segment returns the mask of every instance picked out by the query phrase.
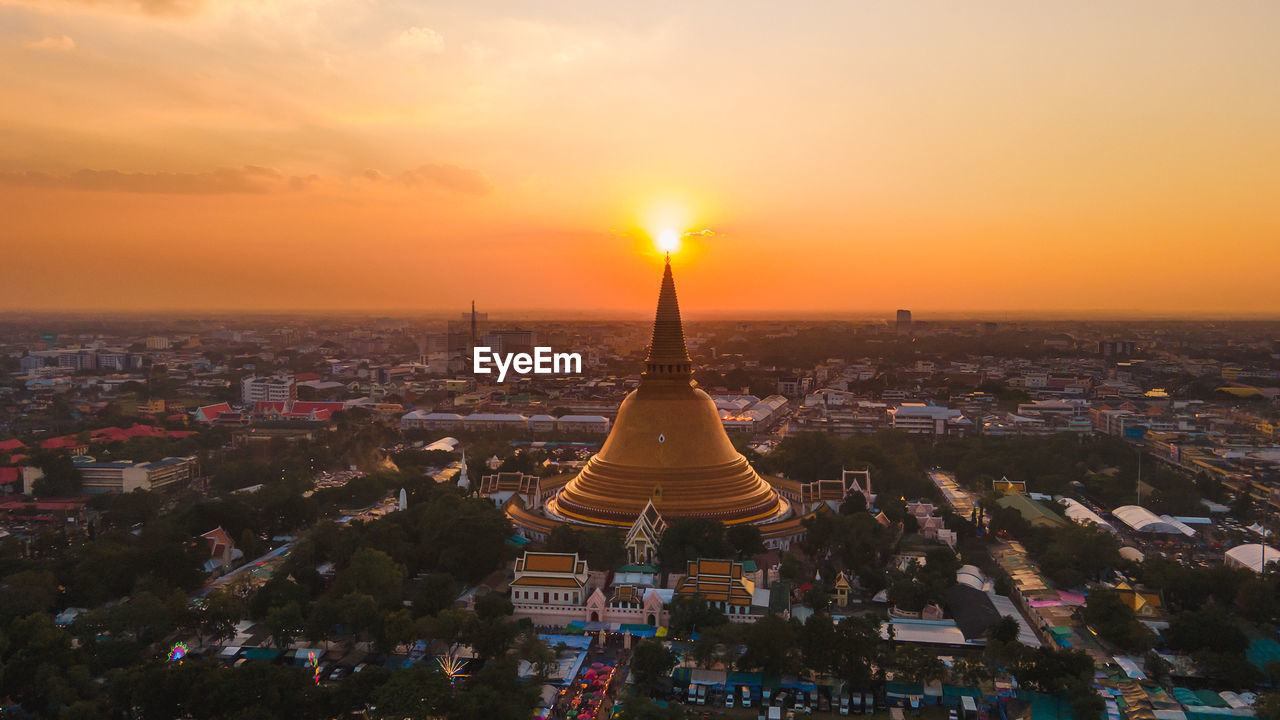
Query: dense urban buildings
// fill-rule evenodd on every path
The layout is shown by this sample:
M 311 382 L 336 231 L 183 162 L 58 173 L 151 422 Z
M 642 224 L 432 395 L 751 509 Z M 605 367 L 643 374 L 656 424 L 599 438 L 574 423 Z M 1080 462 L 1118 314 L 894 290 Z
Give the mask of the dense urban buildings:
M 1280 720 L 1280 322 L 1279 3 L 1067 2 L 586 3 L 231 0 L 0 0 L 0 500 L 0 720 L 812 720 L 860 715 L 880 720 Z
M 442 610 L 536 629 L 523 652 L 567 641 L 545 710 L 569 707 L 557 699 L 601 656 L 621 669 L 641 643 L 656 643 L 684 660 L 664 681 L 686 703 L 802 703 L 811 708 L 929 702 L 930 683 L 913 684 L 912 648 L 988 668 L 974 686 L 953 668 L 924 674 L 943 689 L 977 687 L 974 707 L 1015 710 L 1051 699 L 1127 692 L 1135 703 L 1159 701 L 1155 687 L 1213 689 L 1216 704 L 1265 693 L 1277 560 L 1273 537 L 1280 505 L 1278 326 L 1246 321 L 1209 328 L 1184 323 L 918 322 L 901 335 L 895 318 L 803 323 L 682 321 L 668 267 L 654 322 L 526 323 L 510 335 L 501 316 L 476 314 L 475 343 L 513 340 L 581 351 L 589 372 L 579 376 L 515 375 L 503 383 L 468 372 L 471 314 L 452 349 L 431 339 L 452 320 L 282 318 L 262 326 L 229 318 L 83 328 L 68 320 L 0 326 L 7 378 L 0 399 L 0 546 L 12 568 L 52 567 L 63 593 L 24 605 L 37 577 L 14 569 L 0 585 L 4 606 L 47 613 L 59 631 L 86 643 L 98 613 L 121 618 L 148 603 L 147 585 L 121 554 L 181 549 L 181 561 L 148 560 L 196 613 L 226 612 L 227 622 L 205 652 L 211 667 L 270 667 L 316 653 L 325 693 L 344 686 L 344 675 L 389 662 L 416 667 L 463 646 L 473 670 L 493 666 L 482 635 L 438 636 Z M 887 668 L 885 679 L 824 680 L 808 640 L 826 618 L 855 636 Z M 1000 682 L 1034 683 L 1037 663 L 1066 661 L 1079 651 L 1106 674 L 1000 697 Z M 1231 633 L 1244 632 L 1242 648 L 1214 656 L 1175 629 L 1195 622 Z M 767 629 L 793 648 L 794 682 L 755 655 Z M 200 625 L 165 614 L 163 647 L 200 647 Z M 90 643 L 81 650 L 124 671 L 160 651 L 132 640 L 137 656 L 109 661 Z M 1153 685 L 1137 647 L 1169 664 L 1167 685 Z M 993 633 L 1006 616 L 1018 656 L 1011 670 Z M 367 593 L 380 620 L 353 635 L 356 604 Z M 386 635 L 397 605 L 426 624 Z M 119 579 L 104 587 L 93 553 L 110 553 Z M 1197 713 L 1209 697 L 1179 695 L 1180 712 Z M 742 651 L 737 659 L 704 655 L 710 642 Z M 326 538 L 353 543 L 359 561 Z

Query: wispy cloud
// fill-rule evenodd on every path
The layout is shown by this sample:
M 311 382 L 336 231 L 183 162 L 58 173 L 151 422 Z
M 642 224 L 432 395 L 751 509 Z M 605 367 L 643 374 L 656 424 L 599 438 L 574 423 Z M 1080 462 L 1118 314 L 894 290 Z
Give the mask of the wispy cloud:
M 133 12 L 156 16 L 183 16 L 195 14 L 204 7 L 204 0 L 7 0 L 15 3 L 46 8 L 50 6 L 63 5 L 97 7 L 125 12 Z
M 425 164 L 395 175 L 389 175 L 375 169 L 365 170 L 362 177 L 377 182 L 392 181 L 411 187 L 429 187 L 465 195 L 482 196 L 491 194 L 494 189 L 493 183 L 482 173 L 476 170 L 449 164 Z
M 275 168 L 248 165 L 236 168 L 222 168 L 201 172 L 131 172 L 116 170 L 83 169 L 62 174 L 33 171 L 0 172 L 0 186 L 45 188 L 84 191 L 187 195 L 238 194 L 263 194 L 288 191 L 349 190 L 350 176 L 324 178 L 319 175 L 291 175 Z M 365 170 L 356 177 L 361 180 L 411 189 L 431 189 L 471 196 L 486 196 L 494 191 L 493 183 L 480 171 L 449 164 L 426 164 L 398 173 L 385 173 L 376 169 Z
M 39 187 L 74 190 L 113 192 L 192 195 L 217 194 L 255 194 L 272 192 L 296 185 L 295 180 L 305 183 L 305 178 L 289 177 L 275 169 L 255 166 L 245 166 L 238 168 L 226 168 L 205 172 L 190 173 L 160 172 L 124 172 L 116 170 L 98 170 L 84 169 L 61 175 L 32 171 L 0 172 L 0 184 L 12 186 Z
M 443 36 L 431 27 L 420 26 L 407 28 L 397 37 L 396 42 L 397 47 L 414 53 L 429 54 L 441 54 L 445 48 L 445 42 Z
M 45 52 L 68 52 L 74 50 L 76 46 L 75 41 L 70 37 L 66 35 L 51 35 L 38 40 L 30 41 L 23 44 L 28 49 Z

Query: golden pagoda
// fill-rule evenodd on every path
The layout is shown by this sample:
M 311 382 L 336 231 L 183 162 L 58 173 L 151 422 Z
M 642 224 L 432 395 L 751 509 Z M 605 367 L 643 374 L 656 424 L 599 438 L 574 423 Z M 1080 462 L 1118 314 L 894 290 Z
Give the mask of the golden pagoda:
M 687 351 L 669 257 L 662 281 L 651 344 L 639 386 L 622 401 L 613 428 L 602 448 L 545 506 L 549 515 L 593 525 L 631 526 L 650 501 L 666 520 L 694 517 L 718 520 L 727 524 L 772 522 L 788 514 L 788 505 L 733 447 L 725 431 L 715 402 L 691 377 L 692 363 Z

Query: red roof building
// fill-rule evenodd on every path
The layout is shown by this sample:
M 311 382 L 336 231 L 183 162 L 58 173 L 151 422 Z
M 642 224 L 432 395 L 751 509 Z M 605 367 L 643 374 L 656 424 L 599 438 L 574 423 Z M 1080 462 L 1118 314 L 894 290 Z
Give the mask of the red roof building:
M 243 559 L 244 555 L 242 551 L 236 548 L 230 536 L 221 526 L 200 536 L 208 541 L 210 554 L 209 558 L 204 565 L 206 572 L 213 574 L 220 574 L 227 571 L 239 560 Z
M 129 428 L 109 427 L 92 431 L 90 435 L 91 441 L 100 443 L 109 442 L 121 442 L 140 437 L 163 438 L 184 438 L 195 434 L 195 431 L 168 431 L 155 426 L 139 424 L 135 424 Z
M 68 450 L 74 455 L 87 453 L 88 445 L 75 436 L 63 436 L 49 438 L 41 442 L 40 448 L 46 450 Z
M 221 415 L 225 414 L 229 415 L 234 413 L 228 403 L 225 402 L 216 404 L 204 406 L 197 408 L 195 418 L 196 422 L 211 423 L 218 419 Z

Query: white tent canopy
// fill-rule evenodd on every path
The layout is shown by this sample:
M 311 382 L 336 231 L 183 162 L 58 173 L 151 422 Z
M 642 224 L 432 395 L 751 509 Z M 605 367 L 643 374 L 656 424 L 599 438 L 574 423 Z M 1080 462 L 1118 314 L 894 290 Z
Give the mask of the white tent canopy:
M 1280 562 L 1280 550 L 1260 543 L 1254 543 L 1236 546 L 1225 553 L 1225 561 L 1228 566 L 1247 568 L 1255 572 L 1262 572 L 1264 560 L 1267 565 Z
M 1181 528 L 1164 520 L 1147 509 L 1137 505 L 1127 505 L 1113 509 L 1112 515 L 1136 532 L 1155 534 L 1182 534 Z

